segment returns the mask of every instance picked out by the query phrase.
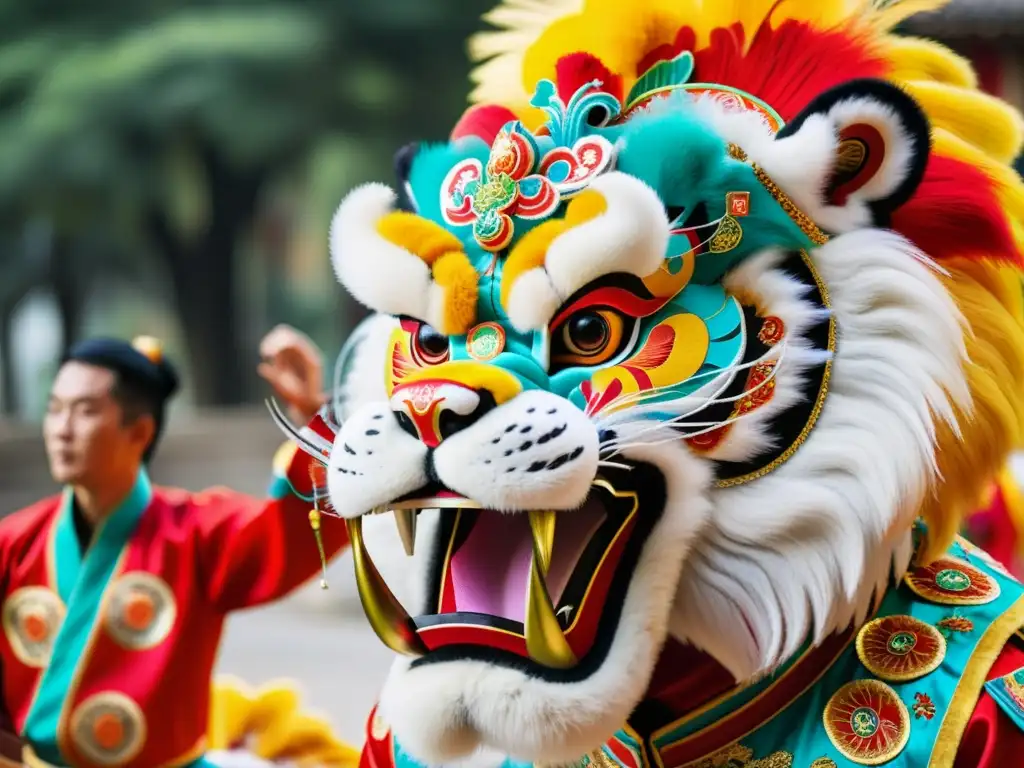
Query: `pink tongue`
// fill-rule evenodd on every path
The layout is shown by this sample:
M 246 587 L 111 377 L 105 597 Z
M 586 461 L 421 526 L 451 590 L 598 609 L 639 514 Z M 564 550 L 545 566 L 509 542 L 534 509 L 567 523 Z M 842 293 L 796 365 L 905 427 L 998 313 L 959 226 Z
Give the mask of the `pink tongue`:
M 526 514 L 504 514 L 482 509 L 467 539 L 452 557 L 451 568 L 457 611 L 481 613 L 523 621 L 527 583 L 532 555 L 532 545 Z
M 520 622 L 524 621 L 525 605 L 532 555 L 532 542 L 527 513 L 500 513 L 488 510 L 481 510 L 469 536 L 452 558 L 450 565 L 457 611 L 488 614 Z M 551 567 L 546 580 L 549 592 L 556 606 L 586 545 L 604 518 L 603 510 L 595 510 L 589 502 L 582 510 L 558 513 Z

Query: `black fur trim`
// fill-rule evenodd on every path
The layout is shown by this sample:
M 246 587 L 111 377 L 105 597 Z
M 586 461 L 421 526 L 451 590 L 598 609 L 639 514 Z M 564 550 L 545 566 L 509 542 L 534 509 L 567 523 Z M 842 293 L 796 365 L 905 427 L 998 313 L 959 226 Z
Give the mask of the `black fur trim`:
M 905 177 L 894 191 L 885 198 L 868 203 L 876 226 L 886 226 L 893 212 L 910 199 L 923 179 L 931 149 L 931 127 L 925 114 L 914 98 L 898 87 L 883 80 L 864 78 L 850 81 L 827 91 L 816 98 L 792 121 L 785 125 L 776 136 L 780 139 L 795 134 L 811 115 L 826 113 L 842 101 L 867 98 L 887 106 L 899 117 L 902 130 L 910 137 L 912 144 L 912 158 Z

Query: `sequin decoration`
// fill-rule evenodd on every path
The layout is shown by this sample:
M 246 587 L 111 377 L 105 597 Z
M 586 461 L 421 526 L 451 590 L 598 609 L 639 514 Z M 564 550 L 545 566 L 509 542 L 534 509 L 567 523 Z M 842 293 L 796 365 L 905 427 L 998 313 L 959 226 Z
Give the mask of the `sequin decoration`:
M 839 752 L 849 760 L 860 765 L 879 765 L 896 757 L 905 747 L 910 735 L 910 723 L 908 710 L 893 689 L 885 683 L 877 680 L 863 679 L 848 683 L 840 688 L 826 704 L 823 719 L 828 737 Z
M 873 620 L 862 627 L 857 636 L 856 647 L 858 656 L 868 671 L 880 679 L 892 682 L 903 682 L 916 679 L 935 670 L 945 657 L 946 647 L 945 639 L 936 628 L 910 616 L 904 615 L 894 615 Z
M 826 757 L 822 757 L 813 761 L 809 767 L 810 768 L 837 768 L 835 761 Z
M 915 702 L 913 705 L 914 714 L 916 719 L 923 718 L 930 721 L 934 716 L 936 711 L 935 705 L 931 698 L 925 693 L 919 692 L 915 694 Z
M 990 603 L 1000 595 L 999 585 L 993 578 L 961 559 L 949 556 L 943 556 L 929 565 L 915 569 L 905 576 L 906 585 L 917 595 L 933 603 L 949 605 L 980 605 Z

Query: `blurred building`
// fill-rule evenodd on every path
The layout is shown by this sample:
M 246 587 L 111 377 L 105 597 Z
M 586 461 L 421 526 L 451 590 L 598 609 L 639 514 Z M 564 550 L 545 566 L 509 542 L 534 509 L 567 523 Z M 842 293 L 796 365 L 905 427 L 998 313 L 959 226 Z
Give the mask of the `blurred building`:
M 906 33 L 928 37 L 941 41 L 971 60 L 978 73 L 980 85 L 988 92 L 1000 97 L 1024 110 L 1024 0 L 953 0 L 947 7 L 937 12 L 919 15 L 906 24 Z M 1017 163 L 1018 171 L 1024 171 L 1024 157 Z

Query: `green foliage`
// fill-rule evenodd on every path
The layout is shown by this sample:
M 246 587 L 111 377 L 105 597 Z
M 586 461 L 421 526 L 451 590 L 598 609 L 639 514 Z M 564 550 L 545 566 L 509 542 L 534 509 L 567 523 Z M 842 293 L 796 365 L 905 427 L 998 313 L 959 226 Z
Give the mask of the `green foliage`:
M 0 0 L 0 230 L 16 235 L 26 220 L 44 220 L 54 227 L 56 239 L 74 244 L 73 252 L 90 255 L 67 266 L 85 282 L 132 267 L 136 277 L 162 278 L 172 288 L 181 317 L 193 367 L 225 366 L 202 377 L 207 381 L 238 376 L 240 332 L 205 339 L 203 318 L 237 318 L 233 290 L 211 291 L 207 285 L 237 282 L 238 240 L 253 234 L 263 189 L 295 173 L 308 173 L 309 211 L 299 216 L 308 226 L 323 227 L 341 195 L 353 184 L 372 178 L 390 181 L 392 152 L 410 139 L 442 139 L 461 111 L 467 89 L 464 41 L 493 0 L 141 0 L 48 0 L 47 4 Z M 0 255 L 8 269 L 18 259 L 21 278 L 34 268 L 16 248 Z M 218 401 L 245 387 L 234 381 L 216 395 L 199 393 L 201 398 Z M 330 323 L 334 306 L 320 309 L 321 322 Z M 312 308 L 303 307 L 304 321 L 311 322 Z

